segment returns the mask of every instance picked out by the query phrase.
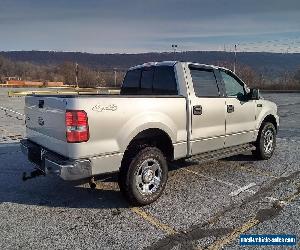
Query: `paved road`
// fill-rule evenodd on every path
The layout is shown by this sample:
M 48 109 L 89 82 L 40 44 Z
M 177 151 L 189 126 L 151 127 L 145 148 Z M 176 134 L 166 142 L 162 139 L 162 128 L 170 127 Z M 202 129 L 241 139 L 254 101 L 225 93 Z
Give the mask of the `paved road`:
M 26 169 L 30 169 L 31 165 L 20 152 L 18 142 L 24 135 L 23 98 L 7 98 L 5 92 L 0 90 L 0 106 L 17 112 L 0 110 L 0 249 L 14 249 L 18 248 L 31 249 L 121 249 L 221 249 L 239 249 L 238 238 L 241 233 L 269 234 L 295 234 L 300 237 L 300 166 L 300 132 L 300 94 L 265 94 L 265 97 L 278 102 L 281 122 L 277 149 L 273 158 L 268 161 L 255 161 L 250 153 L 200 165 L 195 158 L 183 163 L 176 162 L 170 166 L 169 178 L 165 194 L 156 203 L 140 208 L 131 208 L 120 194 L 114 178 L 108 178 L 98 184 L 97 190 L 92 191 L 85 184 L 64 182 L 54 177 L 42 177 L 25 182 L 21 182 L 21 174 Z

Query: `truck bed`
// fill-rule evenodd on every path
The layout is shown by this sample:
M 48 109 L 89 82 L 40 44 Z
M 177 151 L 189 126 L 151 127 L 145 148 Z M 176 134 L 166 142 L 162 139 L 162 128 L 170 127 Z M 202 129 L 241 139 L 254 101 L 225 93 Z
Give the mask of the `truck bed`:
M 28 139 L 40 145 L 46 149 L 50 150 L 70 159 L 76 159 L 118 153 L 122 153 L 126 150 L 127 144 L 136 135 L 145 129 L 154 128 L 160 128 L 168 131 L 172 138 L 172 143 L 183 142 L 187 141 L 186 121 L 186 99 L 181 96 L 142 96 L 116 95 L 86 94 L 84 95 L 32 95 L 25 98 L 25 107 L 27 135 Z M 90 136 L 88 142 L 74 143 L 68 143 L 66 139 L 66 131 L 65 114 L 67 110 L 83 110 L 87 113 Z

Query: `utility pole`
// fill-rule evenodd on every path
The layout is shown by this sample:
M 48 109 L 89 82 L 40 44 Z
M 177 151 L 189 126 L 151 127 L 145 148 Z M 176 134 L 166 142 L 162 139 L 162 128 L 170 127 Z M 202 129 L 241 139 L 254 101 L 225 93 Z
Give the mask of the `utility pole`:
M 174 59 L 173 59 L 175 62 L 176 58 L 176 50 L 178 46 L 177 44 L 172 44 L 171 46 L 173 50 L 174 56 L 173 55 Z
M 175 55 L 176 51 L 176 50 L 178 46 L 177 44 L 172 44 L 172 48 Z
M 117 72 L 115 67 L 114 69 L 114 82 L 116 88 L 117 86 Z
M 79 67 L 77 61 L 75 64 L 75 75 L 76 89 L 79 89 L 78 83 L 78 79 Z
M 234 65 L 233 69 L 234 73 L 236 72 L 237 60 L 237 44 L 235 44 L 234 47 Z

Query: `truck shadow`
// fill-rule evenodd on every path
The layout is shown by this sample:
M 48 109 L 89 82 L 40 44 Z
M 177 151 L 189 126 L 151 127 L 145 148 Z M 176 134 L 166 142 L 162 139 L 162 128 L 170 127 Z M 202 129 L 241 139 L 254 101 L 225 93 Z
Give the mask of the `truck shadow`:
M 247 153 L 232 156 L 225 158 L 224 158 L 217 160 L 213 160 L 205 162 L 201 161 L 199 161 L 195 158 L 182 159 L 178 160 L 175 161 L 169 164 L 169 170 L 172 171 L 182 168 L 195 165 L 200 165 L 208 163 L 208 162 L 221 161 L 230 162 L 228 161 L 249 162 L 254 162 L 258 161 L 251 153 L 251 152 Z
M 57 177 L 46 176 L 48 177 L 41 176 L 24 182 L 22 179 L 22 173 L 25 171 L 29 172 L 33 170 L 33 166 L 22 153 L 19 146 L 19 143 L 15 142 L 16 143 L 0 143 L 0 203 L 8 202 L 20 204 L 41 206 L 54 207 L 82 208 L 103 209 L 116 208 L 116 209 L 129 207 L 129 205 L 123 197 L 116 184 L 116 175 L 109 176 L 105 176 L 105 180 L 101 182 L 97 181 L 97 189 L 91 190 L 88 185 L 81 182 L 66 182 Z
M 242 154 L 229 157 L 222 159 L 220 160 L 225 161 L 247 161 L 245 162 L 251 161 L 255 162 L 256 161 L 260 161 L 256 158 L 251 153 L 249 154 Z
M 73 182 L 66 182 L 57 177 L 51 176 L 41 176 L 24 182 L 22 179 L 22 174 L 24 171 L 28 172 L 33 170 L 33 166 L 22 153 L 18 142 L 0 144 L 0 204 L 5 202 L 30 205 L 53 207 L 74 208 L 110 209 L 121 209 L 131 207 L 124 198 L 119 189 L 117 183 L 117 174 L 98 177 L 97 188 L 93 190 L 86 184 L 81 181 Z M 182 160 L 168 164 L 170 172 L 175 171 L 178 169 L 193 165 L 200 165 L 197 160 L 190 159 L 186 161 Z M 223 159 L 225 161 L 255 161 L 254 157 L 250 155 L 239 155 Z

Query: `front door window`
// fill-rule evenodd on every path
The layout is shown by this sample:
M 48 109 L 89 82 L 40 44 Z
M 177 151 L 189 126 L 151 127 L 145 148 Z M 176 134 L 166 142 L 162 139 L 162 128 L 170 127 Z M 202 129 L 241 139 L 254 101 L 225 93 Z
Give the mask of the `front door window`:
M 243 97 L 245 96 L 245 92 L 243 84 L 236 79 L 230 72 L 221 71 L 221 76 L 222 76 L 225 87 L 226 95 L 228 97 Z

